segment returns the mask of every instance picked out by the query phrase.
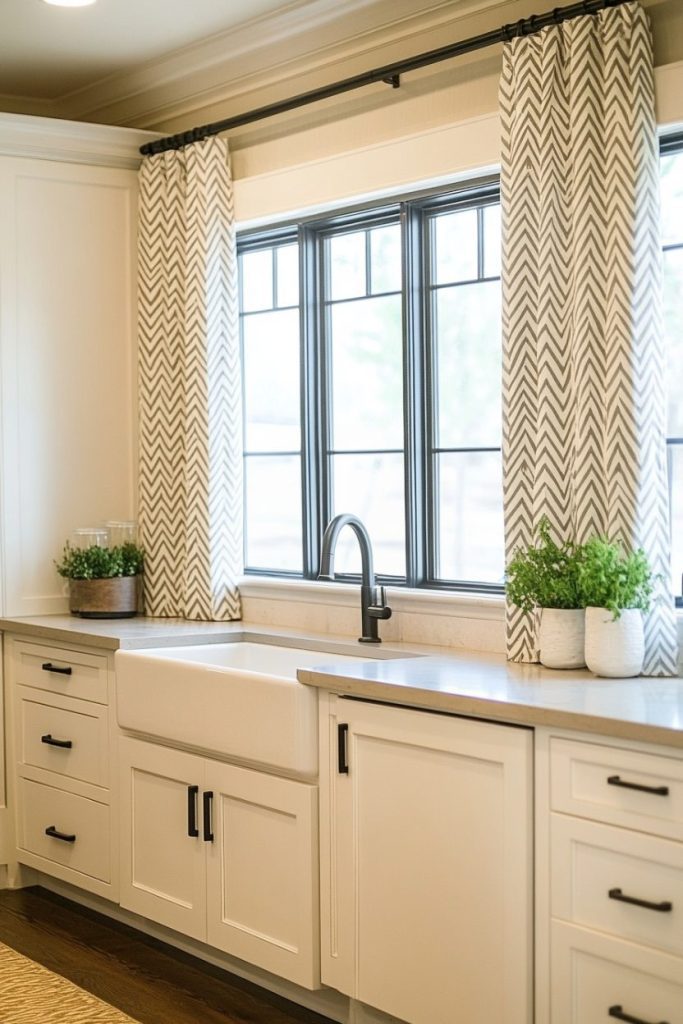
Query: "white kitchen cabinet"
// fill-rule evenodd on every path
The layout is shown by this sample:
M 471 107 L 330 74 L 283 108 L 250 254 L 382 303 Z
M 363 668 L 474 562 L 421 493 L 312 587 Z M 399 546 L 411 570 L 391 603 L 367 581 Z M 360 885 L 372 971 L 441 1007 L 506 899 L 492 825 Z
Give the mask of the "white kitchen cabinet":
M 316 988 L 319 982 L 317 871 L 317 788 L 307 783 L 281 778 L 123 736 L 119 748 L 121 788 L 121 906 L 307 988 Z
M 113 724 L 109 706 L 113 698 L 114 677 L 112 652 L 9 636 L 5 638 L 5 667 L 8 699 L 13 727 L 10 738 L 10 789 L 13 807 L 15 846 L 11 859 L 109 899 L 118 899 L 117 795 L 111 754 Z
M 683 1024 L 683 762 L 679 751 L 603 737 L 540 730 L 537 740 L 537 898 L 538 918 L 537 969 L 538 986 L 536 1024 L 602 1024 L 612 1020 L 646 1024 Z
M 532 733 L 527 730 L 327 695 L 321 702 L 321 879 L 322 981 L 358 1000 L 412 1024 L 451 1024 L 458 1019 L 473 1024 L 528 1024 L 532 1019 L 531 983 L 532 975 Z

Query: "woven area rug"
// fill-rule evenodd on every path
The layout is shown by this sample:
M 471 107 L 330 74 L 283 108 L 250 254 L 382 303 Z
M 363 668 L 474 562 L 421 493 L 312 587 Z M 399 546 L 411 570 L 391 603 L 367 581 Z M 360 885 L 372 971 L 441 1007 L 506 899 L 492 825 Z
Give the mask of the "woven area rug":
M 5 1024 L 137 1024 L 130 1017 L 49 970 L 0 943 L 0 1023 Z

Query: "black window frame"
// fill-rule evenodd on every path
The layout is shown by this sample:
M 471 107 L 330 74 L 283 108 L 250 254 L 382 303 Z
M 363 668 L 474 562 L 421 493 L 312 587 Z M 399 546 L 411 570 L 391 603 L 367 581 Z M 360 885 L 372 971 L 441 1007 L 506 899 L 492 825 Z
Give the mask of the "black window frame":
M 381 584 L 451 592 L 504 595 L 504 584 L 436 578 L 438 534 L 438 488 L 434 446 L 436 402 L 432 383 L 434 379 L 435 345 L 428 283 L 430 256 L 428 234 L 429 218 L 440 212 L 477 208 L 479 221 L 478 281 L 492 280 L 483 276 L 482 229 L 483 207 L 500 203 L 500 177 L 494 173 L 444 187 L 427 189 L 351 206 L 270 227 L 238 232 L 237 254 L 295 241 L 299 244 L 300 306 L 300 369 L 303 571 L 287 571 L 248 565 L 245 558 L 245 575 L 316 580 L 319 569 L 321 535 L 331 516 L 328 456 L 326 450 L 329 435 L 330 379 L 326 369 L 330 354 L 320 342 L 324 337 L 325 297 L 323 255 L 324 239 L 340 232 L 371 227 L 391 220 L 400 222 L 402 233 L 403 307 L 404 429 L 406 577 L 377 574 Z M 660 156 L 683 151 L 683 132 L 660 136 Z M 358 583 L 360 574 L 337 574 L 337 580 Z M 683 445 L 683 438 L 667 438 L 667 456 L 674 445 Z M 683 608 L 683 594 L 677 594 L 676 607 Z M 662 248 L 683 248 L 683 243 Z M 240 302 L 240 340 L 242 318 Z
M 329 303 L 325 281 L 324 247 L 326 239 L 340 233 L 398 223 L 402 230 L 403 314 L 403 380 L 406 576 L 377 574 L 377 580 L 385 585 L 502 595 L 504 585 L 477 581 L 436 579 L 438 528 L 435 515 L 428 514 L 437 490 L 434 463 L 434 396 L 431 384 L 434 362 L 428 294 L 425 285 L 430 259 L 428 248 L 428 222 L 436 213 L 494 205 L 500 202 L 499 176 L 489 175 L 461 184 L 405 194 L 383 202 L 365 203 L 270 228 L 250 230 L 238 233 L 238 254 L 298 240 L 300 285 L 300 371 L 303 565 L 301 573 L 251 565 L 244 559 L 246 576 L 316 579 L 319 570 L 321 533 L 332 515 L 330 481 L 330 413 L 329 334 L 324 321 Z M 359 573 L 336 573 L 340 582 L 360 582 Z M 480 225 L 478 263 L 482 268 L 482 234 Z M 240 339 L 243 346 L 242 315 L 240 306 Z
M 660 135 L 659 146 L 659 153 L 660 157 L 667 155 L 683 154 L 683 133 L 679 132 Z M 672 475 L 671 466 L 674 447 L 683 446 L 683 437 L 670 437 L 667 430 L 666 445 L 667 465 L 669 488 L 669 505 L 671 509 L 672 497 L 671 493 Z M 679 582 L 680 592 L 675 595 L 675 604 L 677 608 L 683 609 L 683 566 L 679 566 L 680 576 Z M 683 240 L 680 243 L 662 244 L 662 252 L 677 250 L 683 250 Z

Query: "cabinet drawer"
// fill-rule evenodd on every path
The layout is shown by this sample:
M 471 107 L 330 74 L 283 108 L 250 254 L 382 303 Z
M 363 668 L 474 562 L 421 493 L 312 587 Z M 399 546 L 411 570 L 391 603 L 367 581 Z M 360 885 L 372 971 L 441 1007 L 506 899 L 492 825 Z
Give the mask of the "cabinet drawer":
M 19 848 L 56 863 L 105 882 L 111 881 L 109 807 L 98 802 L 25 779 L 18 779 L 18 804 L 17 839 Z M 63 835 L 76 837 L 72 842 L 46 835 L 46 829 L 53 829 Z
M 646 832 L 683 841 L 683 760 L 607 746 L 557 739 L 551 740 L 551 805 L 553 810 Z
M 12 664 L 15 683 L 69 696 L 106 704 L 108 700 L 107 689 L 107 656 L 87 653 L 77 650 L 59 648 L 23 642 L 14 642 Z
M 582 820 L 553 814 L 551 825 L 551 911 L 553 916 L 683 957 L 683 845 L 673 842 Z
M 53 696 L 42 691 L 22 687 L 17 690 L 17 731 L 18 743 L 17 756 L 20 764 L 29 765 L 103 787 L 108 787 L 108 743 L 107 710 L 100 705 Z
M 683 1024 L 683 962 L 677 958 L 643 949 L 630 943 L 610 940 L 593 933 L 554 922 L 552 934 L 551 985 L 551 1024 L 615 1024 L 620 1020 L 641 1021 L 645 1024 Z

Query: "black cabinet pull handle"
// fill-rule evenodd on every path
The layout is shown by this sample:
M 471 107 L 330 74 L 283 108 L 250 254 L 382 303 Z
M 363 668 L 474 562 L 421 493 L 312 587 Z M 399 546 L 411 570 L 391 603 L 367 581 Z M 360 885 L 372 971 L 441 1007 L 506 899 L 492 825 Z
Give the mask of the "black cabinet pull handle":
M 61 740 L 53 738 L 50 733 L 45 735 L 41 736 L 41 742 L 51 746 L 66 749 L 70 749 L 74 746 L 71 740 Z
M 615 900 L 629 904 L 660 912 L 670 912 L 673 908 L 673 904 L 669 901 L 653 902 L 630 896 L 624 894 L 620 888 L 613 888 L 608 891 L 609 898 Z
M 42 670 L 47 672 L 68 675 L 72 674 L 72 666 L 55 666 L 50 662 L 42 663 Z
M 341 774 L 349 774 L 347 746 L 348 742 L 348 724 L 338 724 L 338 772 Z
M 212 823 L 211 819 L 213 791 L 205 791 L 203 795 L 203 840 L 206 842 L 213 842 L 214 836 L 212 829 Z
M 66 834 L 58 831 L 54 825 L 45 828 L 45 834 L 50 837 L 69 843 L 74 843 L 76 840 L 76 834 Z
M 636 1017 L 624 1012 L 621 1005 L 614 1005 L 609 1008 L 609 1016 L 626 1023 L 627 1024 L 652 1024 L 652 1022 L 645 1021 L 643 1018 Z M 665 1021 L 660 1021 L 659 1024 L 669 1024 Z
M 188 804 L 188 824 L 187 828 L 189 837 L 194 838 L 199 837 L 199 831 L 197 821 L 197 799 L 199 788 L 197 785 L 187 786 Z
M 609 785 L 616 786 L 660 796 L 669 796 L 669 787 L 664 785 L 658 786 L 651 786 L 625 781 L 618 775 L 607 777 L 607 782 Z

